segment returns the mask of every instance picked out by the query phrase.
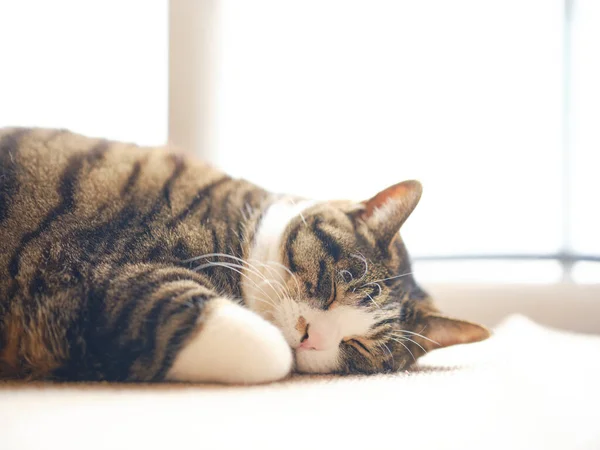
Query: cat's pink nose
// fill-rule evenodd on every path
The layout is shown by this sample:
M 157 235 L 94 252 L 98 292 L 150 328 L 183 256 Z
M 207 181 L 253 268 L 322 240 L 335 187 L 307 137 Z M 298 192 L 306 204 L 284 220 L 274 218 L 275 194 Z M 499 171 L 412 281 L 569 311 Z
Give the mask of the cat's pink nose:
M 308 337 L 304 339 L 301 343 L 299 347 L 301 349 L 306 349 L 319 350 L 323 349 L 324 340 L 322 335 L 318 331 L 309 329 L 307 333 Z

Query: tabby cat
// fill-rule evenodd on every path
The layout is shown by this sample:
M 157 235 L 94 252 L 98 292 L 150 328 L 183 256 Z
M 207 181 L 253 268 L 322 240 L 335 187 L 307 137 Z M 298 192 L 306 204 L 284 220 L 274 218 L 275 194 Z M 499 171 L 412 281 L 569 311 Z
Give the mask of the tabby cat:
M 292 371 L 316 373 L 373 373 L 403 370 L 430 349 L 485 339 L 489 334 L 485 327 L 442 316 L 412 277 L 408 254 L 398 231 L 420 199 L 421 185 L 412 180 L 389 187 L 363 203 L 344 201 L 317 202 L 271 193 L 244 180 L 234 179 L 201 162 L 167 148 L 148 148 L 86 137 L 63 130 L 13 128 L 0 131 L 0 378 L 73 380 L 148 381 L 170 380 L 195 382 L 258 383 L 282 379 Z

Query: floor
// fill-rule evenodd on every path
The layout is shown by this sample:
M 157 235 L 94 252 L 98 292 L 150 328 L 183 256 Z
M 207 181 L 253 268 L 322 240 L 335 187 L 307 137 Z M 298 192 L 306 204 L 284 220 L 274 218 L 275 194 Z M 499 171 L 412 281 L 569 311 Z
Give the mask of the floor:
M 420 366 L 411 371 L 387 376 L 347 377 L 314 377 L 296 376 L 279 383 L 252 387 L 200 386 L 180 384 L 144 385 L 77 384 L 0 384 L 0 446 L 1 450 L 32 449 L 157 449 L 168 448 L 321 449 L 353 448 L 468 449 L 600 449 L 600 432 L 598 406 L 600 402 L 600 336 L 577 334 L 546 328 L 520 316 L 513 316 L 496 328 L 494 336 L 485 342 L 435 351 L 423 358 Z

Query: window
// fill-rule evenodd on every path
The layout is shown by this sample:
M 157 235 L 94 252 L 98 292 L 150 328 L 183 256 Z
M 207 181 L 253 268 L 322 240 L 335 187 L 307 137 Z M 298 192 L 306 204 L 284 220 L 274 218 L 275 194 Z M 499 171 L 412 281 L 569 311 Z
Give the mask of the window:
M 573 250 L 579 254 L 596 257 L 600 255 L 600 209 L 597 205 L 600 192 L 600 107 L 600 2 L 593 0 L 575 0 L 571 6 L 571 51 L 570 60 L 571 64 L 569 90 L 569 141 L 570 161 L 568 177 L 572 203 L 570 212 L 572 219 L 570 240 Z M 600 279 L 600 269 L 596 268 L 596 281 Z
M 592 206 L 600 189 L 597 173 L 600 161 L 599 106 L 600 6 L 593 0 L 506 0 L 358 1 L 328 0 L 293 2 L 220 0 L 214 34 L 214 138 L 209 153 L 222 168 L 278 191 L 288 191 L 318 198 L 367 198 L 383 187 L 403 179 L 419 178 L 425 186 L 423 200 L 402 231 L 416 260 L 467 259 L 452 269 L 496 281 L 504 276 L 515 279 L 511 269 L 519 267 L 519 280 L 556 281 L 562 276 L 560 257 L 569 268 L 576 255 L 600 256 L 600 212 Z M 450 267 L 431 262 L 418 270 L 440 275 Z M 592 264 L 600 282 L 600 264 Z M 490 259 L 489 265 L 476 262 L 475 258 Z
M 598 208 L 600 155 L 600 3 L 595 0 L 355 0 L 204 0 L 52 1 L 0 2 L 0 45 L 2 52 L 0 79 L 0 125 L 30 125 L 69 128 L 82 133 L 149 144 L 162 144 L 169 138 L 199 152 L 230 173 L 247 178 L 273 190 L 322 199 L 339 197 L 360 200 L 399 180 L 419 178 L 426 188 L 421 204 L 402 230 L 412 255 L 420 262 L 419 272 L 436 279 L 469 277 L 486 280 L 517 279 L 546 282 L 571 274 L 576 281 L 600 283 L 600 212 Z M 458 260 L 453 267 L 439 261 Z

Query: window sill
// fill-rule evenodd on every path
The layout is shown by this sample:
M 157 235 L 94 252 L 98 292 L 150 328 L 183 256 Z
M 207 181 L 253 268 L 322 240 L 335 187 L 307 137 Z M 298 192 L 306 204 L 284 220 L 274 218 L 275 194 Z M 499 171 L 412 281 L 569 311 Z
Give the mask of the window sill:
M 509 315 L 522 314 L 539 323 L 552 327 L 585 333 L 600 333 L 600 284 L 549 283 L 545 284 L 508 284 L 471 282 L 466 283 L 422 282 L 423 287 L 432 295 L 438 307 L 446 314 L 482 323 L 492 328 Z

